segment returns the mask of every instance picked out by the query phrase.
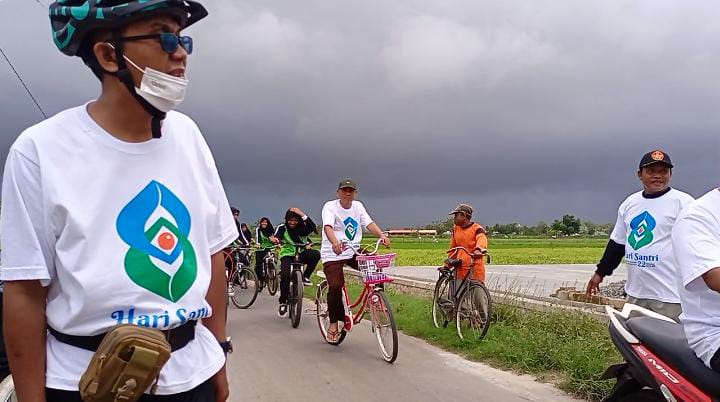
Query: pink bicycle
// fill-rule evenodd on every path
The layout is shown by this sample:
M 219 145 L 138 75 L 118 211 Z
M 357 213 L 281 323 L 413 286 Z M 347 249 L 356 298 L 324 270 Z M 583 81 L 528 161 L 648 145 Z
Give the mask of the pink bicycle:
M 397 328 L 391 306 L 387 296 L 384 292 L 382 284 L 391 282 L 395 279 L 385 274 L 384 269 L 394 266 L 396 253 L 380 255 L 376 254 L 381 240 L 378 240 L 373 251 L 369 252 L 363 252 L 354 249 L 364 285 L 362 292 L 354 303 L 350 304 L 347 289 L 343 286 L 343 296 L 346 314 L 339 337 L 337 342 L 330 342 L 327 338 L 330 320 L 327 302 L 328 283 L 325 279 L 318 286 L 316 294 L 316 313 L 318 325 L 323 339 L 330 344 L 339 345 L 355 325 L 359 324 L 365 314 L 369 314 L 372 326 L 371 330 L 376 336 L 380 352 L 384 360 L 389 363 L 393 363 L 398 355 L 398 341 Z

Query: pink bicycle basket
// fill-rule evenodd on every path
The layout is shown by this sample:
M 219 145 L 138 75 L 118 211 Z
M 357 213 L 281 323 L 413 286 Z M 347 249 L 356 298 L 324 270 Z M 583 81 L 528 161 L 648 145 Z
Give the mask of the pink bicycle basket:
M 385 268 L 393 267 L 395 264 L 396 253 L 388 253 L 390 254 L 376 255 L 361 255 L 357 256 L 358 266 L 363 278 L 364 284 L 376 284 L 381 283 L 390 282 L 394 279 L 387 275 L 384 271 Z

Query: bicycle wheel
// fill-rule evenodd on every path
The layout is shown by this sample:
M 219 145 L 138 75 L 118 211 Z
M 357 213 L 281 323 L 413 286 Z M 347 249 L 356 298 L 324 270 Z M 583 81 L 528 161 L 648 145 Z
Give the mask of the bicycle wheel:
M 246 309 L 252 305 L 256 299 L 258 294 L 258 283 L 256 275 L 254 271 L 246 267 L 242 268 L 244 269 L 237 271 L 231 281 L 232 292 L 230 299 L 237 308 Z
M 274 261 L 269 261 L 267 268 L 267 277 L 266 279 L 267 283 L 267 287 L 268 293 L 272 296 L 276 295 L 279 285 L 279 279 Z
M 434 325 L 436 328 L 447 327 L 447 325 L 452 319 L 453 302 L 450 293 L 450 278 L 447 276 L 441 276 L 437 281 L 433 295 L 432 310 L 432 316 Z
M 491 308 L 491 297 L 486 287 L 481 282 L 473 282 L 468 289 L 466 289 L 460 297 L 456 312 L 456 328 L 459 337 L 464 340 L 480 340 L 485 336 L 490 326 Z
M 368 300 L 372 311 L 372 317 L 373 331 L 377 338 L 379 348 L 383 358 L 387 363 L 392 363 L 396 360 L 398 353 L 398 340 L 397 329 L 392 309 L 388 299 L 384 292 L 380 290 L 375 290 Z
M 327 331 L 330 325 L 329 311 L 327 303 L 327 297 L 328 285 L 326 280 L 323 280 L 318 286 L 315 303 L 316 303 L 316 316 L 321 335 L 326 342 L 332 345 L 339 345 L 345 338 L 347 334 L 346 330 L 341 330 L 340 335 L 337 342 L 329 342 L 327 339 Z
M 296 328 L 299 326 L 302 314 L 303 294 L 302 271 L 294 271 L 292 277 L 290 285 L 291 286 L 290 299 L 290 315 L 292 327 Z
M 14 384 L 12 376 L 8 375 L 0 384 L 0 402 L 16 402 L 17 398 L 15 394 Z

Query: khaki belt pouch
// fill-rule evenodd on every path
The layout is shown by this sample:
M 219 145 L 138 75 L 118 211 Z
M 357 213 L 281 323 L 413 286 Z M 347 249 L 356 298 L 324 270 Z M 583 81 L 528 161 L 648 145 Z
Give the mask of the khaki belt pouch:
M 170 358 L 171 348 L 163 332 L 159 330 L 125 324 L 115 327 L 105 335 L 99 347 L 93 356 L 89 366 L 81 378 L 79 387 L 82 400 L 88 402 L 114 402 L 118 401 L 129 402 L 137 401 L 153 383 L 157 382 L 161 369 Z

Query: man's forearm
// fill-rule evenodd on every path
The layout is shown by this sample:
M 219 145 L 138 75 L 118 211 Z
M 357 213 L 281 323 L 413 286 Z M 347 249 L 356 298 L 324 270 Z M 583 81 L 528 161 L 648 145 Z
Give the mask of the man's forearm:
M 331 244 L 335 244 L 338 243 L 338 240 L 334 233 L 332 226 L 326 225 L 323 228 L 323 229 L 328 239 L 331 243 Z
M 624 256 L 625 246 L 617 243 L 612 240 L 609 240 L 602 257 L 600 261 L 597 265 L 596 273 L 603 277 L 612 275 L 613 271 L 619 266 Z
M 45 402 L 46 362 L 46 302 L 47 290 L 37 281 L 13 281 L 5 283 L 3 295 L 3 322 L 5 342 L 9 362 L 15 385 L 18 401 Z
M 209 329 L 220 343 L 226 341 L 226 333 L 227 311 L 226 305 L 227 301 L 227 295 L 224 258 L 222 252 L 214 254 L 211 258 L 211 266 L 212 272 L 210 284 L 206 297 L 206 301 L 210 304 L 213 312 L 212 316 L 203 319 L 203 325 Z

